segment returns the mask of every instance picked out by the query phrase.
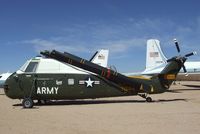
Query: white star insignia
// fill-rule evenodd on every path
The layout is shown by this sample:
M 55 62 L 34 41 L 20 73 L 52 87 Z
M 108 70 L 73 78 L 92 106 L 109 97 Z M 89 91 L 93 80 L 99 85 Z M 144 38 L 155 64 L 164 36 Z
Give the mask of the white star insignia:
M 93 85 L 91 85 L 95 82 L 93 81 L 92 81 L 90 77 L 89 77 L 87 81 L 85 81 L 87 85 L 87 87 L 93 87 Z

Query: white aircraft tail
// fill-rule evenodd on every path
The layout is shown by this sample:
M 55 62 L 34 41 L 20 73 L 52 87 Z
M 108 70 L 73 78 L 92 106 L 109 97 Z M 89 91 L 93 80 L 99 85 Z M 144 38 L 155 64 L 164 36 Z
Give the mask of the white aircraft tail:
M 167 59 L 163 53 L 160 46 L 160 41 L 156 39 L 149 39 L 148 41 L 147 39 L 147 44 L 146 59 L 146 67 L 145 71 L 146 71 L 153 68 L 157 67 L 165 63 L 167 63 L 166 59 L 167 61 Z
M 107 67 L 108 63 L 108 60 L 109 50 L 102 49 L 98 51 L 92 56 L 92 59 L 91 57 L 90 61 L 103 67 Z

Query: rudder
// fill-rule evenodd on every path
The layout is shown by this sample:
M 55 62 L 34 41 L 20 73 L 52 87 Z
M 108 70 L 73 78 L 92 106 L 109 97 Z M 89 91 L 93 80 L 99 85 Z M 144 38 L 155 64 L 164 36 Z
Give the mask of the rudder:
M 148 41 L 147 39 L 147 44 L 146 59 L 146 69 L 145 69 L 146 71 L 153 68 L 157 67 L 163 64 L 166 64 L 167 63 L 167 59 L 163 53 L 160 46 L 160 41 L 156 39 L 149 39 Z

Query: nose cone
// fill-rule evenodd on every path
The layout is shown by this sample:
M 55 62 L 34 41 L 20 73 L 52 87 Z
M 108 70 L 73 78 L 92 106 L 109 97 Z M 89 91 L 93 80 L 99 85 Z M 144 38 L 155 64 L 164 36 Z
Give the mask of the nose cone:
M 5 82 L 4 87 L 4 91 L 6 96 L 13 99 L 19 98 L 17 96 L 19 92 L 18 91 L 18 83 L 15 77 L 15 74 L 11 74 L 13 75 L 9 76 Z
M 5 94 L 7 97 L 12 98 L 12 94 L 11 96 L 12 92 L 10 86 L 11 85 L 10 82 L 10 77 L 5 81 L 4 86 L 4 90 Z

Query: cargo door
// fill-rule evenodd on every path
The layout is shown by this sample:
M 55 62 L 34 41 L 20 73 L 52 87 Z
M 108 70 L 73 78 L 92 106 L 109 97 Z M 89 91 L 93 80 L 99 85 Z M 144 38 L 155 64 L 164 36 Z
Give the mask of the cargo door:
M 35 94 L 35 84 L 37 77 L 37 75 L 35 73 L 37 69 L 38 64 L 39 63 L 35 61 L 33 62 L 31 61 L 27 66 L 25 70 L 24 69 L 24 73 L 21 76 L 19 80 L 20 80 L 19 85 L 20 89 L 24 92 L 24 97 L 27 97 L 25 98 L 29 97 L 34 98 Z

